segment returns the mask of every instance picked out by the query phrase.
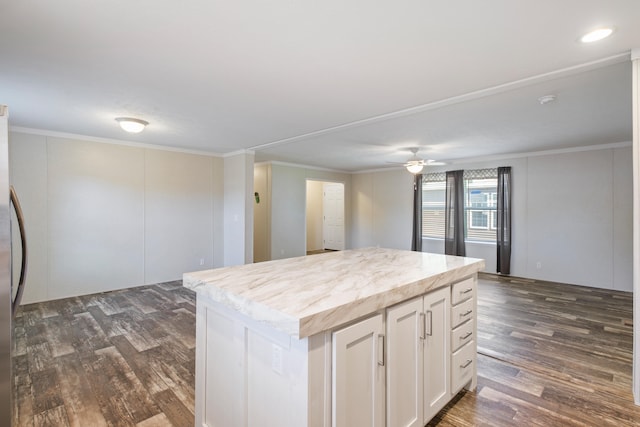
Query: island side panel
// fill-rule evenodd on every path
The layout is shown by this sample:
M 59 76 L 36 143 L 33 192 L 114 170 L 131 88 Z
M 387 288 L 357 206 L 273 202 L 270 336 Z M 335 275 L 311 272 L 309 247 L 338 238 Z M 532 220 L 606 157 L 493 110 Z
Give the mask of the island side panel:
M 325 336 L 321 334 L 300 340 L 255 321 L 199 294 L 197 305 L 196 390 L 196 427 L 269 425 L 288 426 L 328 426 L 326 397 L 327 379 L 331 377 L 327 371 Z
M 195 425 L 198 427 L 231 425 L 236 426 L 246 426 L 246 390 L 243 379 L 246 366 L 244 354 L 245 342 L 245 330 L 244 325 L 237 323 L 229 316 L 213 308 L 211 304 L 199 295 L 197 299 L 196 330 L 196 378 Z

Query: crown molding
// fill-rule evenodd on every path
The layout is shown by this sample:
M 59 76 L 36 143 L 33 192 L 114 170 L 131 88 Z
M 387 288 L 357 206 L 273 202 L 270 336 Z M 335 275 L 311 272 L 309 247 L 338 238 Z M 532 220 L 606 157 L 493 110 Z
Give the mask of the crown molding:
M 548 150 L 533 152 L 504 154 L 451 160 L 445 160 L 447 165 L 432 166 L 432 168 L 437 168 L 437 173 L 446 170 L 448 166 L 462 164 L 487 162 L 522 158 L 564 154 L 582 152 L 631 147 L 633 143 L 630 141 L 594 145 L 557 149 Z M 359 174 L 385 172 L 404 170 L 404 167 L 398 166 L 393 167 L 381 168 L 352 172 L 352 174 Z
M 255 155 L 255 151 L 248 149 L 240 149 L 242 150 L 237 150 L 232 152 L 221 155 L 223 158 L 231 157 L 239 155 L 249 155 L 253 156 Z
M 485 97 L 543 82 L 601 68 L 630 60 L 633 51 L 627 51 L 622 53 L 593 61 L 532 76 L 506 83 L 421 105 L 339 125 L 299 135 L 254 146 L 250 148 L 257 151 L 281 145 L 296 142 L 334 132 L 415 114 Z
M 333 169 L 315 166 L 300 164 L 286 162 L 280 161 L 262 161 L 254 164 L 257 165 L 275 165 L 291 167 L 313 170 L 328 172 L 344 174 L 353 174 L 354 172 L 347 171 L 343 170 Z
M 628 141 L 621 142 L 602 144 L 567 148 L 555 149 L 523 153 L 515 153 L 462 159 L 447 161 L 447 165 L 456 164 L 473 163 L 500 160 L 542 156 L 563 154 L 601 150 L 618 148 L 631 147 L 632 143 Z
M 47 130 L 14 126 L 9 126 L 9 132 L 37 135 L 48 137 L 70 139 L 81 141 L 127 146 L 139 148 L 151 149 L 189 154 L 202 155 L 212 157 L 223 157 L 218 153 L 201 150 L 187 149 L 161 145 L 128 141 L 69 133 Z

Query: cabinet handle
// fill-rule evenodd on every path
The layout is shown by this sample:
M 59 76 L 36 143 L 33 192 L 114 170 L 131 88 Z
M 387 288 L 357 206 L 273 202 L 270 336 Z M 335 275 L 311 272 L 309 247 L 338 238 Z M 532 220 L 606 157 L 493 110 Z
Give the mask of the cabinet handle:
M 378 365 L 381 366 L 385 366 L 385 358 L 384 339 L 384 335 L 379 333 L 378 338 Z
M 472 362 L 472 360 L 471 359 L 467 359 L 466 362 L 460 365 L 460 368 L 464 369 L 468 367 Z
M 469 315 L 474 311 L 471 310 L 466 311 L 465 313 L 461 313 L 460 316 L 461 317 L 465 317 Z
M 461 340 L 464 340 L 470 337 L 470 336 L 474 333 L 470 331 L 465 335 L 460 337 Z
M 433 314 L 431 310 L 429 310 L 427 311 L 428 323 L 428 331 L 425 335 L 432 336 L 433 332 L 432 320 Z
M 420 321 L 419 319 L 420 325 L 420 339 L 425 341 L 426 337 L 426 317 L 425 313 L 421 312 L 419 315 L 420 317 Z
M 460 291 L 461 294 L 466 294 L 473 291 L 473 288 L 468 288 L 465 290 Z

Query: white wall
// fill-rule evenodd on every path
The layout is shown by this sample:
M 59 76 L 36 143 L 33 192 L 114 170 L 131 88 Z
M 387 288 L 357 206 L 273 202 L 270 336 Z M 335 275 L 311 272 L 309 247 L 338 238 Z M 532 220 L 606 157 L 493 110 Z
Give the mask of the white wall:
M 527 244 L 528 259 L 526 276 L 555 281 L 599 287 L 614 287 L 613 264 L 613 212 L 617 207 L 613 206 L 613 195 L 616 190 L 613 185 L 613 150 L 606 150 L 530 158 L 528 162 L 527 221 Z
M 432 170 L 474 169 L 512 165 L 513 185 L 512 275 L 522 277 L 620 290 L 631 291 L 632 265 L 632 176 L 631 149 L 628 144 L 618 144 L 595 150 L 563 152 L 494 161 L 472 162 L 441 167 Z M 354 247 L 376 245 L 409 249 L 410 240 L 404 241 L 411 233 L 411 207 L 412 187 L 401 182 L 391 183 L 394 172 L 355 174 L 352 181 L 353 201 L 353 216 L 352 239 Z M 496 249 L 494 244 L 466 243 L 467 256 L 487 259 L 487 271 L 495 273 Z M 423 251 L 442 253 L 444 248 L 442 240 L 424 239 Z M 404 171 L 398 171 L 394 174 L 405 174 L 410 183 L 411 175 Z
M 35 302 L 171 280 L 180 279 L 184 272 L 219 266 L 222 254 L 215 254 L 222 248 L 214 237 L 214 230 L 221 228 L 222 219 L 219 215 L 222 198 L 221 187 L 216 181 L 220 176 L 218 159 L 212 157 L 121 145 L 11 132 L 10 139 L 11 180 L 20 197 L 26 218 L 26 231 L 29 248 L 29 269 L 23 302 Z
M 320 250 L 324 248 L 323 241 L 323 182 L 308 180 L 306 188 L 306 251 Z
M 341 182 L 345 184 L 345 212 L 346 248 L 350 247 L 349 231 L 351 222 L 351 188 L 351 175 L 347 174 L 281 164 L 273 162 L 269 164 L 271 171 L 271 220 L 270 229 L 271 241 L 270 250 L 272 259 L 279 259 L 305 255 L 306 251 L 305 235 L 306 231 L 306 217 L 305 213 L 306 197 L 306 180 L 313 180 L 335 182 Z

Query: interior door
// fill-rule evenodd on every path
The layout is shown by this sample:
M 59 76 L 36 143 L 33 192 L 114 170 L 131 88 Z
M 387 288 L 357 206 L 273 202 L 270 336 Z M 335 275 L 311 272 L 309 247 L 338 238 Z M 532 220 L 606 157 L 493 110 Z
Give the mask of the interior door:
M 344 235 L 344 184 L 340 183 L 325 183 L 323 186 L 323 233 L 324 249 L 345 250 Z

